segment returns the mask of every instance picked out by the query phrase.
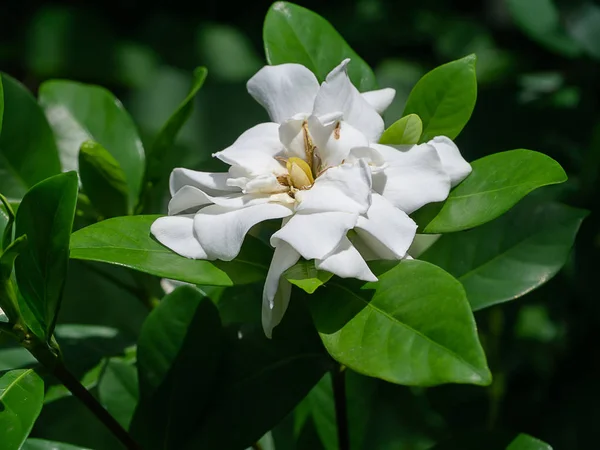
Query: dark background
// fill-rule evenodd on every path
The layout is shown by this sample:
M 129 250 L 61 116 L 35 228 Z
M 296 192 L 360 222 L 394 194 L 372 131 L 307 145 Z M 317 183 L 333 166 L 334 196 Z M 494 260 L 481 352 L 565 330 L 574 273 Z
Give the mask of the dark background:
M 476 314 L 495 378 L 492 388 L 446 386 L 425 390 L 385 387 L 390 427 L 404 435 L 403 448 L 420 449 L 445 438 L 471 437 L 486 430 L 527 432 L 552 444 L 555 449 L 585 449 L 598 448 L 600 416 L 600 296 L 598 292 L 600 245 L 600 113 L 600 6 L 584 1 L 557 2 L 557 23 L 546 27 L 548 1 L 522 0 L 533 5 L 525 15 L 517 16 L 504 0 L 471 1 L 425 0 L 418 1 L 346 0 L 298 2 L 327 18 L 374 69 L 381 85 L 397 88 L 397 98 L 385 117 L 388 123 L 400 117 L 407 94 L 420 76 L 433 67 L 473 52 L 478 56 L 479 97 L 472 119 L 456 142 L 468 160 L 512 148 L 528 148 L 544 152 L 559 161 L 570 175 L 568 183 L 547 193 L 571 205 L 590 209 L 567 267 L 552 281 L 524 298 Z M 144 137 L 152 137 L 186 94 L 194 67 L 207 65 L 209 78 L 199 96 L 194 114 L 177 143 L 188 167 L 207 167 L 210 154 L 230 144 L 243 130 L 267 117 L 245 92 L 245 82 L 263 64 L 262 23 L 270 2 L 194 2 L 175 0 L 154 5 L 129 1 L 48 2 L 3 0 L 0 9 L 0 69 L 24 82 L 34 92 L 46 78 L 65 78 L 103 85 L 115 93 L 130 111 Z M 133 339 L 140 327 L 139 313 L 131 313 L 134 319 L 122 318 L 122 308 L 114 305 L 94 320 L 116 326 Z M 70 419 L 53 414 L 54 405 L 43 413 L 35 431 L 47 437 L 62 437 L 60 429 L 74 426 Z M 66 300 L 63 318 L 76 317 L 74 303 Z M 397 448 L 394 443 L 387 446 L 384 426 L 376 448 Z M 81 279 L 71 282 L 66 294 L 76 291 Z

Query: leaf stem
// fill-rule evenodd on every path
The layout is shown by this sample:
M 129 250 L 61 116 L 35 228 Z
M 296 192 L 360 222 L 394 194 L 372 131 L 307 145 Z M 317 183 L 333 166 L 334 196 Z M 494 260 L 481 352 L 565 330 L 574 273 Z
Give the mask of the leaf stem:
M 108 412 L 98 401 L 68 370 L 61 361 L 52 369 L 52 374 L 76 397 L 95 415 L 128 450 L 141 450 L 141 448 L 128 433 Z
M 350 450 L 349 434 L 347 412 L 347 405 L 345 383 L 345 366 L 337 366 L 332 371 L 332 383 L 335 407 L 339 450 Z

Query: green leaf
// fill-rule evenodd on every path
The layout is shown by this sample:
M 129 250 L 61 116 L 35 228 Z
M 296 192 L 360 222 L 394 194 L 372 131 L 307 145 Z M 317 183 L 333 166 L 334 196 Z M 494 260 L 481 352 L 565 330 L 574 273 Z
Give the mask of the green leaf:
M 444 383 L 468 383 L 487 386 L 492 380 L 477 334 L 475 322 L 463 288 L 458 281 L 436 266 L 422 261 L 410 260 L 401 263 L 379 276 L 379 282 L 366 284 L 362 289 L 376 289 L 370 300 L 370 291 L 354 289 L 332 282 L 311 297 L 310 304 L 315 324 L 330 355 L 342 364 L 362 374 L 379 378 L 398 384 L 428 386 Z
M 377 83 L 373 72 L 366 62 L 356 54 L 329 22 L 317 14 L 303 7 L 287 2 L 277 2 L 272 5 L 267 14 L 264 25 L 263 37 L 267 61 L 272 65 L 287 63 L 296 63 L 304 65 L 314 73 L 320 81 L 324 81 L 329 72 L 347 58 L 351 58 L 352 62 L 348 65 L 348 73 L 352 82 L 361 92 L 377 88 Z
M 132 216 L 109 219 L 76 231 L 71 238 L 71 258 L 96 261 L 120 265 L 158 276 L 201 285 L 226 286 L 249 283 L 264 279 L 269 263 L 269 255 L 264 245 L 248 236 L 238 257 L 230 262 L 194 260 L 179 256 L 153 239 L 150 232 L 151 225 L 159 216 Z
M 8 199 L 1 194 L 0 195 L 0 250 L 5 249 L 11 244 L 12 240 L 12 235 L 14 220 L 15 216 L 14 211 Z
M 31 369 L 9 371 L 0 378 L 0 441 L 3 448 L 8 449 L 19 449 L 29 434 L 42 408 L 44 392 L 44 384 L 41 378 Z
M 61 80 L 51 80 L 40 85 L 39 100 L 56 135 L 64 170 L 78 170 L 78 153 L 82 143 L 89 140 L 97 142 L 111 154 L 123 170 L 127 182 L 129 204 L 133 206 L 137 203 L 144 173 L 145 159 L 143 146 L 131 117 L 112 93 L 102 87 Z
M 202 414 L 214 388 L 220 365 L 223 334 L 218 310 L 210 300 L 193 287 L 182 286 L 165 297 L 144 323 L 138 343 L 138 371 L 140 384 L 141 400 L 135 415 L 132 429 L 136 438 L 143 447 L 149 449 L 180 448 L 195 426 L 197 417 Z M 189 415 L 189 404 L 194 404 L 195 415 Z
M 110 217 L 126 215 L 132 212 L 132 208 L 128 204 L 128 190 L 125 175 L 117 160 L 105 149 L 98 142 L 86 141 L 81 146 L 79 154 L 79 170 L 83 189 L 91 201 L 95 209 L 106 218 Z
M 111 358 L 107 363 L 104 370 L 104 374 L 98 386 L 98 392 L 100 400 L 112 416 L 127 430 L 138 401 L 138 383 L 136 369 L 134 365 L 119 358 Z
M 18 255 L 20 254 L 27 244 L 27 236 L 23 235 L 18 238 L 7 247 L 4 252 L 0 253 L 0 282 L 5 281 L 9 279 L 13 270 L 14 262 Z
M 15 263 L 15 272 L 20 292 L 25 303 L 46 334 L 42 337 L 49 339 L 53 331 L 61 301 L 62 293 L 66 278 L 69 255 L 69 240 L 75 212 L 78 188 L 78 180 L 76 172 L 67 172 L 50 178 L 34 186 L 23 198 L 16 215 L 16 236 L 27 235 L 27 245 Z
M 568 31 L 575 41 L 592 57 L 596 59 L 600 59 L 600 7 L 591 3 L 583 3 L 570 17 L 566 24 Z
M 331 279 L 331 277 L 334 275 L 328 272 L 316 269 L 314 262 L 314 260 L 307 261 L 303 260 L 286 270 L 283 275 L 290 283 L 299 287 L 309 294 L 315 293 L 316 289 Z
M 415 114 L 410 114 L 403 117 L 386 129 L 380 139 L 380 144 L 397 145 L 413 145 L 418 143 L 422 133 L 423 125 L 419 116 Z
M 4 73 L 0 73 L 3 85 L 4 109 L 2 128 L 0 136 L 0 192 L 12 199 L 20 199 L 30 187 L 50 176 L 60 173 L 61 169 L 57 149 L 52 131 L 41 109 L 33 97 L 24 86 Z
M 95 388 L 98 384 L 104 372 L 107 362 L 104 358 L 103 360 L 87 372 L 84 375 L 80 380 L 81 385 L 88 390 Z M 58 384 L 49 387 L 46 392 L 44 399 L 44 403 L 47 404 L 63 398 L 71 396 L 72 394 L 63 384 Z
M 0 74 L 0 134 L 1 136 L 3 119 L 4 107 L 4 93 L 2 81 L 2 77 Z
M 554 0 L 507 0 L 508 10 L 512 16 L 516 24 L 528 35 L 534 40 L 548 48 L 565 56 L 572 57 L 578 57 L 581 53 L 581 49 L 577 42 L 568 36 L 564 28 L 561 23 L 560 13 L 555 4 Z
M 207 76 L 207 69 L 204 67 L 199 67 L 194 72 L 194 79 L 190 91 L 187 96 L 163 126 L 156 137 L 149 151 L 147 158 L 148 167 L 146 177 L 148 180 L 154 183 L 165 173 L 164 167 L 168 154 L 172 149 L 176 138 L 181 129 L 190 117 L 192 113 L 194 105 L 194 99 L 203 85 Z
M 589 212 L 554 203 L 536 203 L 526 199 L 512 210 L 496 220 L 475 229 L 462 232 L 444 235 L 419 258 L 440 266 L 454 276 L 462 283 L 473 311 L 499 303 L 515 299 L 542 285 L 554 276 L 566 262 L 581 222 Z
M 509 445 L 505 450 L 552 450 L 551 446 L 540 440 L 526 434 L 521 433 Z
M 461 59 L 440 66 L 425 74 L 417 83 L 409 95 L 403 115 L 416 114 L 421 118 L 423 128 L 420 142 L 426 142 L 437 136 L 443 135 L 453 139 L 458 135 L 467 123 L 473 111 L 477 96 L 477 84 L 475 67 L 476 59 L 475 55 L 469 55 Z
M 568 179 L 561 166 L 551 158 L 541 153 L 529 150 L 519 149 L 492 154 L 472 162 L 473 172 L 461 183 L 451 191 L 445 202 L 428 205 L 416 212 L 414 218 L 423 233 L 449 233 L 479 226 L 500 216 L 512 207 L 528 193 L 543 186 L 561 183 Z
M 85 448 L 65 443 L 31 438 L 26 440 L 24 444 L 21 448 L 21 450 L 90 450 Z
M 256 312 L 256 321 L 243 323 L 233 322 L 226 325 L 222 367 L 210 400 L 193 435 L 183 449 L 213 448 L 228 449 L 247 448 L 282 420 L 300 401 L 321 378 L 331 363 L 311 325 L 310 318 L 302 303 L 293 298 L 281 324 L 275 329 L 271 340 L 266 338 L 260 324 L 260 312 L 262 300 L 260 285 L 256 295 L 252 295 L 250 290 L 233 301 L 237 306 L 230 303 L 233 299 L 227 300 L 228 290 L 238 290 L 242 288 L 229 288 L 219 302 L 228 303 L 231 310 L 251 308 Z M 223 323 L 229 322 L 227 315 L 221 312 Z
M 296 422 L 296 427 L 301 424 L 304 425 L 305 420 L 310 416 L 313 420 L 316 431 L 325 450 L 339 450 L 337 431 L 336 415 L 333 395 L 332 382 L 330 373 L 326 373 L 323 377 L 298 406 L 295 411 L 295 417 L 297 422 L 300 418 L 300 423 Z M 296 429 L 295 435 L 299 436 L 301 429 Z

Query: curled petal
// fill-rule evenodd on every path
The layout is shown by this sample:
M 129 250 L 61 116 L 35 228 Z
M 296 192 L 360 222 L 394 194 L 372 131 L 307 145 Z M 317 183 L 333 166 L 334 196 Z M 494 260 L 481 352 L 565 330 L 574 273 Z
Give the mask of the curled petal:
M 352 244 L 345 235 L 335 250 L 322 259 L 315 261 L 315 268 L 327 271 L 343 278 L 355 278 L 366 281 L 377 281 L 377 277 L 372 273 L 365 261 L 356 248 Z
M 413 241 L 416 233 L 417 227 L 416 223 L 405 213 L 391 204 L 391 203 L 379 194 L 373 194 L 372 199 L 372 203 L 366 215 L 359 217 L 355 230 L 360 237 L 363 243 L 367 245 L 380 259 L 402 259 L 405 255 Z
M 394 99 L 396 93 L 395 89 L 389 88 L 385 88 L 377 90 L 368 91 L 361 94 L 364 99 L 381 115 L 387 109 Z
M 299 260 L 300 254 L 285 242 L 280 241 L 276 247 L 269 269 L 265 283 L 263 293 L 262 316 L 262 326 L 267 337 L 271 338 L 273 328 L 280 323 L 288 306 L 291 293 L 291 284 L 286 280 L 281 278 L 282 274 Z
M 197 259 L 207 259 L 207 254 L 199 243 L 194 234 L 194 215 L 175 216 L 161 217 L 154 222 L 151 227 L 151 233 L 159 242 L 180 255 L 188 258 Z
M 339 165 L 347 158 L 352 148 L 357 147 L 368 147 L 369 142 L 365 135 L 345 121 L 336 121 L 324 126 L 320 119 L 315 116 L 311 116 L 308 120 L 309 129 L 323 166 L 327 167 Z
M 427 144 L 411 146 L 395 147 L 373 144 L 372 146 L 386 159 L 387 163 L 385 169 L 373 174 L 373 189 L 391 202 L 396 207 L 409 214 L 428 203 L 442 201 L 447 198 L 450 188 L 450 180 L 443 168 L 439 157 L 435 149 Z
M 251 227 L 258 223 L 266 220 L 286 217 L 292 214 L 291 209 L 283 205 L 275 203 L 264 203 L 240 209 L 233 209 L 217 205 L 210 205 L 200 210 L 194 217 L 194 230 L 198 240 L 210 260 L 218 259 L 228 261 L 234 259 L 239 253 L 245 236 Z
M 458 184 L 470 174 L 472 170 L 471 166 L 462 156 L 457 146 L 452 140 L 445 136 L 437 136 L 427 143 L 435 148 L 441 161 L 443 169 L 444 169 L 450 178 L 452 187 L 456 186 Z
M 306 158 L 305 141 L 305 132 L 303 128 L 303 125 L 306 119 L 305 117 L 286 120 L 279 128 L 279 136 L 281 143 L 287 148 L 287 156 L 293 157 Z
M 320 85 L 314 74 L 303 65 L 290 63 L 273 66 L 266 66 L 261 69 L 248 81 L 247 86 L 248 91 L 253 98 L 266 109 L 273 122 L 282 123 L 300 113 L 310 113 Z
M 237 209 L 268 202 L 270 198 L 269 194 L 259 195 L 249 195 L 238 193 L 233 193 L 221 196 L 211 196 L 196 188 L 191 186 L 184 186 L 173 196 L 169 203 L 168 210 L 169 215 L 176 215 L 188 210 L 198 209 L 202 206 L 216 204 L 225 207 Z
M 327 169 L 316 181 L 311 189 L 296 192 L 296 198 L 298 202 L 297 211 L 302 213 L 334 211 L 361 214 L 367 211 L 371 202 L 371 172 L 365 161 L 360 160 L 355 164 L 345 164 Z
M 286 242 L 306 259 L 321 259 L 336 248 L 349 229 L 354 227 L 358 218 L 357 214 L 341 212 L 321 212 L 310 214 L 296 213 L 282 228 L 272 235 L 270 242 L 272 246 L 277 247 L 281 241 Z
M 364 134 L 370 142 L 377 142 L 384 130 L 384 124 L 383 120 L 376 110 L 364 99 L 356 88 L 351 82 L 347 74 L 346 67 L 350 60 L 346 59 L 329 73 L 325 81 L 321 86 L 316 97 L 313 111 L 313 115 L 321 118 L 331 113 L 339 111 L 343 113 L 343 120 Z
M 183 187 L 187 185 L 195 187 L 211 195 L 221 195 L 225 193 L 239 191 L 237 187 L 227 186 L 227 180 L 230 174 L 224 173 L 212 173 L 195 171 L 183 168 L 175 168 L 170 175 L 170 192 L 172 196 Z

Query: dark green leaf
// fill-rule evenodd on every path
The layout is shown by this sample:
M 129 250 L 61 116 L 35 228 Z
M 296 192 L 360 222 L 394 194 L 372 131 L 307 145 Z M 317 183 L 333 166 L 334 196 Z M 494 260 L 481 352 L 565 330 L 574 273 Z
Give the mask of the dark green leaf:
M 83 141 L 91 140 L 97 142 L 109 152 L 119 164 L 123 171 L 127 182 L 130 206 L 136 204 L 140 193 L 145 163 L 144 149 L 132 119 L 119 101 L 108 91 L 102 87 L 61 80 L 51 80 L 42 84 L 39 93 L 39 101 L 45 112 L 57 138 L 64 170 L 76 170 L 78 166 L 78 152 Z
M 0 372 L 1 372 L 33 365 L 37 363 L 37 360 L 33 357 L 29 351 L 22 347 L 9 347 L 0 349 Z
M 79 382 L 89 391 L 97 386 L 106 366 L 107 360 L 103 360 L 86 373 Z M 72 394 L 64 385 L 60 384 L 48 387 L 44 399 L 44 403 L 47 404 L 65 397 L 71 396 Z
M 302 303 L 293 298 L 282 322 L 274 331 L 272 341 L 266 338 L 260 324 L 261 290 L 257 289 L 258 295 L 239 296 L 235 301 L 239 303 L 239 308 L 252 307 L 257 313 L 258 322 L 240 324 L 232 323 L 226 327 L 224 357 L 216 386 L 195 433 L 184 449 L 212 448 L 233 449 L 249 447 L 284 418 L 320 379 L 331 364 L 321 345 Z M 219 303 L 230 303 L 226 299 L 228 289 Z M 232 311 L 235 306 L 230 304 Z
M 297 286 L 310 294 L 314 293 L 316 289 L 331 279 L 331 277 L 334 275 L 328 272 L 316 269 L 314 264 L 314 260 L 306 261 L 304 260 L 299 262 L 284 272 L 283 276 L 291 283 Z
M 510 444 L 505 450 L 552 450 L 552 447 L 544 442 L 531 436 L 522 433 L 517 436 Z
M 57 149 L 52 131 L 42 111 L 33 97 L 22 84 L 1 72 L 4 100 L 4 110 L 0 140 L 0 192 L 12 199 L 20 199 L 30 187 L 50 176 L 60 173 L 61 169 Z
M 138 401 L 138 383 L 136 369 L 134 365 L 127 361 L 122 360 L 118 358 L 111 358 L 106 365 L 103 376 L 98 386 L 98 392 L 100 400 L 109 412 L 123 427 L 127 429 L 131 420 Z
M 528 193 L 540 187 L 564 182 L 568 178 L 561 166 L 551 158 L 541 153 L 529 150 L 519 149 L 493 154 L 472 162 L 473 172 L 461 183 L 451 191 L 446 202 L 428 205 L 415 213 L 414 217 L 421 230 L 426 233 L 449 233 L 479 226 L 500 216 L 512 207 Z
M 304 65 L 312 71 L 322 83 L 331 70 L 347 58 L 351 58 L 352 62 L 348 65 L 348 73 L 352 82 L 361 92 L 376 89 L 377 85 L 373 72 L 366 62 L 356 54 L 328 21 L 312 11 L 297 5 L 285 2 L 276 2 L 270 8 L 266 17 L 263 32 L 263 37 L 267 60 L 272 65 L 287 63 L 296 63 Z
M 85 448 L 65 443 L 31 438 L 26 440 L 24 444 L 21 448 L 21 450 L 90 450 Z
M 11 244 L 12 240 L 13 228 L 14 220 L 15 216 L 14 211 L 8 200 L 0 192 L 0 251 L 7 248 Z
M 552 50 L 569 57 L 575 57 L 581 54 L 581 49 L 577 42 L 568 36 L 564 28 L 561 23 L 560 13 L 553 0 L 507 0 L 508 9 L 516 24 L 528 35 L 539 43 Z
M 414 87 L 409 96 L 403 115 L 416 114 L 421 118 L 423 128 L 420 142 L 426 142 L 434 137 L 442 135 L 454 139 L 461 131 L 469 120 L 475 105 L 477 94 L 477 84 L 475 67 L 476 59 L 475 55 L 470 55 L 460 59 L 440 66 L 425 74 Z
M 79 170 L 83 189 L 91 201 L 95 209 L 101 214 L 106 217 L 122 216 L 132 212 L 132 206 L 128 206 L 128 190 L 125 175 L 117 160 L 105 149 L 98 142 L 86 141 L 81 146 L 79 154 Z
M 380 139 L 380 144 L 397 145 L 413 145 L 418 143 L 422 134 L 423 126 L 422 122 L 419 116 L 415 114 L 410 114 L 403 117 L 386 129 Z
M 0 442 L 3 449 L 19 449 L 29 434 L 42 408 L 44 392 L 44 384 L 41 378 L 31 369 L 14 370 L 3 375 L 0 379 Z
M 463 284 L 473 311 L 502 302 L 517 298 L 536 288 L 552 278 L 565 263 L 581 223 L 588 212 L 554 203 L 538 203 L 526 199 L 502 217 L 485 225 L 472 230 L 444 235 L 419 258 L 439 266 L 457 278 Z
M 73 233 L 71 240 L 71 259 L 91 260 L 124 266 L 158 276 L 203 285 L 224 286 L 249 283 L 264 279 L 268 266 L 268 254 L 265 250 L 265 246 L 248 236 L 237 259 L 230 262 L 194 260 L 179 256 L 153 239 L 150 233 L 150 226 L 160 216 L 135 216 L 114 218 L 92 225 Z
M 27 236 L 23 235 L 18 238 L 7 247 L 4 251 L 0 253 L 0 282 L 7 281 L 10 277 L 13 269 L 15 258 L 20 254 L 27 244 Z
M 475 322 L 463 288 L 458 281 L 436 266 L 421 261 L 409 260 L 401 263 L 379 276 L 379 282 L 366 284 L 362 289 L 376 289 L 373 296 L 369 290 L 352 289 L 332 281 L 316 295 L 311 296 L 310 304 L 315 324 L 327 349 L 334 359 L 360 373 L 400 384 L 426 386 L 452 382 L 485 385 L 490 383 L 491 377 L 477 334 Z
M 168 153 L 172 148 L 178 133 L 190 117 L 193 110 L 195 97 L 203 85 L 207 75 L 207 69 L 204 67 L 199 67 L 194 72 L 194 79 L 190 91 L 187 96 L 163 126 L 156 137 L 149 151 L 147 159 L 148 168 L 146 176 L 147 180 L 154 182 L 164 174 L 163 166 Z
M 600 59 L 600 7 L 590 2 L 581 5 L 570 17 L 566 25 L 569 32 L 574 39 L 589 55 L 596 59 Z
M 336 416 L 333 394 L 331 374 L 327 373 L 317 384 L 297 407 L 295 411 L 296 421 L 299 418 L 304 418 L 301 423 L 303 425 L 305 420 L 310 417 L 314 422 L 316 431 L 325 450 L 339 450 L 338 442 Z M 298 436 L 301 430 L 297 429 L 295 434 Z
M 0 136 L 2 131 L 2 127 L 4 108 L 4 93 L 2 81 L 2 77 L 0 74 Z
M 54 328 L 66 278 L 69 255 L 69 240 L 75 212 L 78 188 L 78 179 L 75 171 L 52 177 L 36 185 L 25 195 L 16 215 L 16 236 L 27 235 L 27 245 L 15 263 L 15 272 L 20 292 L 27 306 L 43 329 L 46 335 L 40 337 L 49 339 Z
M 138 343 L 138 370 L 140 385 L 141 400 L 133 421 L 132 430 L 142 446 L 148 449 L 180 448 L 193 429 L 198 416 L 202 413 L 214 388 L 221 358 L 222 330 L 218 311 L 211 300 L 192 287 L 182 286 L 165 297 L 149 316 L 144 324 Z M 194 415 L 189 414 L 189 404 L 193 404 Z

